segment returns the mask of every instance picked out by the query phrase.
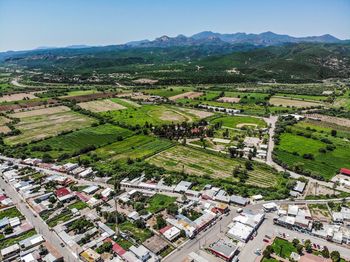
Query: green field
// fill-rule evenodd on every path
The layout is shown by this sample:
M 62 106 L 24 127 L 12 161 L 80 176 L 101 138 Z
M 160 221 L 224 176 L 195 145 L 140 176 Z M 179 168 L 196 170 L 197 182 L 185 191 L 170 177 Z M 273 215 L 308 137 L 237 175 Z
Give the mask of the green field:
M 327 96 L 319 95 L 321 96 L 313 95 L 309 95 L 291 94 L 278 93 L 274 95 L 277 96 L 287 98 L 292 98 L 299 99 L 307 101 L 323 101 L 327 99 Z
M 20 212 L 16 207 L 14 207 L 1 211 L 0 212 L 0 219 L 2 219 L 6 217 L 8 218 L 12 218 L 17 217 L 22 218 L 23 216 Z
M 155 194 L 155 195 L 151 197 L 148 201 L 148 207 L 146 208 L 149 212 L 153 213 L 157 213 L 165 209 L 166 207 L 175 202 L 176 198 L 165 195 L 159 194 Z
M 199 150 L 189 147 L 179 146 L 175 146 L 159 153 L 147 159 L 151 163 L 164 168 L 170 171 L 185 172 L 183 173 L 200 176 L 208 175 L 214 178 L 227 178 L 233 181 L 239 180 L 231 175 L 234 167 L 239 165 L 244 166 L 244 161 L 240 159 L 232 159 L 222 156 L 212 154 L 203 150 Z M 254 162 L 254 170 L 248 172 L 248 177 L 247 184 L 262 187 L 273 187 L 278 185 L 278 176 L 271 168 Z
M 30 145 L 29 148 L 33 154 L 39 156 L 44 152 L 40 152 L 40 148 L 47 146 L 51 146 L 51 150 L 45 150 L 45 153 L 49 153 L 52 157 L 56 158 L 60 155 L 65 154 L 65 153 L 70 154 L 78 152 L 83 149 L 93 146 L 97 148 L 114 142 L 121 138 L 125 138 L 132 135 L 132 131 L 116 126 L 110 124 L 106 124 L 95 127 L 90 127 L 86 128 L 70 133 L 64 135 L 58 136 L 36 143 Z M 34 149 L 39 149 L 37 151 Z
M 75 130 L 90 126 L 95 120 L 86 116 L 70 110 L 69 108 L 62 106 L 54 107 L 10 114 L 10 117 L 19 118 L 20 122 L 15 125 L 16 129 L 20 129 L 21 134 L 14 136 L 6 137 L 4 140 L 5 143 L 11 145 L 39 140 L 47 137 L 54 136 L 64 131 Z
M 147 123 L 149 124 L 156 125 L 186 122 L 191 122 L 195 121 L 199 119 L 196 115 L 188 113 L 178 110 L 174 107 L 163 105 L 143 105 L 142 107 L 136 108 L 130 108 L 123 110 L 110 112 L 100 113 L 103 115 L 108 117 L 116 123 L 130 126 L 134 126 L 138 125 L 143 126 Z
M 273 249 L 275 254 L 283 258 L 289 258 L 292 252 L 298 253 L 297 252 L 296 246 L 295 248 L 292 243 L 286 240 L 279 238 L 275 238 L 275 239 L 272 245 Z
M 84 202 L 82 201 L 78 201 L 74 203 L 69 205 L 68 208 L 71 209 L 75 208 L 79 210 L 83 209 L 89 206 Z
M 225 116 L 217 118 L 216 118 L 211 121 L 209 121 L 213 124 L 218 123 L 222 123 L 223 128 L 227 127 L 232 128 L 238 128 L 240 127 L 236 125 L 240 125 L 247 124 L 245 127 L 253 126 L 256 125 L 256 127 L 262 128 L 267 126 L 266 122 L 262 119 L 253 117 L 245 116 Z
M 99 91 L 95 90 L 75 90 L 77 91 L 72 91 L 68 92 L 68 94 L 64 96 L 62 96 L 62 98 L 75 96 L 88 95 L 97 93 L 101 93 Z
M 135 240 L 140 241 L 138 242 L 143 242 L 152 236 L 153 234 L 149 229 L 145 228 L 144 229 L 138 228 L 131 222 L 130 221 L 126 221 L 119 225 L 119 229 L 125 233 L 126 232 L 130 232 Z
M 111 161 L 120 160 L 124 161 L 129 158 L 134 159 L 139 159 L 150 156 L 156 153 L 166 149 L 174 144 L 168 140 L 160 139 L 155 137 L 143 135 L 137 135 L 124 139 L 126 140 L 116 142 L 100 148 L 92 152 L 102 159 Z
M 164 97 L 169 97 L 188 92 L 193 90 L 194 89 L 190 87 L 180 86 L 171 86 L 169 87 L 159 88 L 153 89 L 149 89 L 141 90 L 143 93 L 152 95 L 156 95 Z
M 327 133 L 331 131 L 327 128 L 323 127 L 320 122 L 320 126 L 315 123 L 307 122 L 303 121 L 288 129 L 289 132 L 281 133 L 279 145 L 275 146 L 274 154 L 278 160 L 287 165 L 291 169 L 300 168 L 305 171 L 322 177 L 327 180 L 331 179 L 342 167 L 350 168 L 350 144 L 345 142 L 342 138 L 334 137 Z M 303 154 L 312 154 L 314 159 L 306 159 Z M 336 147 L 332 150 L 328 150 L 326 145 Z M 339 130 L 340 134 L 345 131 Z M 336 125 L 332 127 L 335 129 Z M 328 139 L 326 140 L 320 141 L 323 139 Z

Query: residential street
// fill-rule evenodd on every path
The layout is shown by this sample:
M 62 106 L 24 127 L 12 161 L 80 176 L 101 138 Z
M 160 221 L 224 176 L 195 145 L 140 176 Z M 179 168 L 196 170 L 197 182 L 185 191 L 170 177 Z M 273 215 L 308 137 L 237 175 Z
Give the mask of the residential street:
M 79 261 L 78 256 L 74 254 L 66 247 L 61 247 L 60 244 L 62 242 L 56 234 L 52 230 L 51 232 L 49 228 L 46 224 L 39 216 L 33 214 L 36 214 L 31 209 L 16 191 L 12 187 L 8 185 L 2 177 L 0 177 L 0 181 L 1 187 L 6 193 L 13 201 L 16 206 L 32 225 L 36 230 L 40 234 L 52 245 L 58 250 L 60 254 L 64 257 L 65 261 L 72 262 Z

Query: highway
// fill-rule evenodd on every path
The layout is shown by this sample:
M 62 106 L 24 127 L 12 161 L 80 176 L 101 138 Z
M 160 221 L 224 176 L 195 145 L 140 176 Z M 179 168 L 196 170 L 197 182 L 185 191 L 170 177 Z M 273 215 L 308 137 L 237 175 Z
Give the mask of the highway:
M 35 213 L 26 203 L 24 199 L 19 195 L 17 191 L 7 184 L 4 179 L 0 176 L 0 183 L 2 188 L 5 192 L 13 201 L 16 206 L 32 225 L 36 230 L 40 234 L 63 256 L 65 261 L 70 262 L 81 261 L 77 258 L 78 256 L 72 253 L 71 250 L 66 247 L 63 247 L 59 244 L 62 242 L 56 234 L 52 230 L 51 232 L 49 228 L 43 220 L 38 216 Z

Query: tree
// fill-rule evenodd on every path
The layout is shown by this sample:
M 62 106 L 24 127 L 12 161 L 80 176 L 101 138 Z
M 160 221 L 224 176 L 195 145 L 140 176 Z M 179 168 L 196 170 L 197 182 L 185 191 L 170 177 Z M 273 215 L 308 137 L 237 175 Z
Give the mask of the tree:
M 7 225 L 4 230 L 4 232 L 6 235 L 9 234 L 13 233 L 13 228 L 9 225 Z
M 325 246 L 324 245 L 322 252 L 321 252 L 323 257 L 325 258 L 329 258 L 330 256 L 330 254 L 328 248 Z
M 311 242 L 309 239 L 304 242 L 305 249 L 307 253 L 312 253 L 312 247 Z
M 156 228 L 159 229 L 164 228 L 166 225 L 166 221 L 164 219 L 162 215 L 158 215 L 156 218 Z
M 331 130 L 331 134 L 334 138 L 337 134 L 337 130 L 333 130 L 335 129 Z
M 270 258 L 272 253 L 273 253 L 273 247 L 270 245 L 268 245 L 263 252 L 263 256 L 267 258 Z
M 300 242 L 298 239 L 294 238 L 292 242 L 294 247 L 296 247 Z
M 330 255 L 331 258 L 333 262 L 339 262 L 340 260 L 340 253 L 337 251 L 332 251 Z
M 253 170 L 253 165 L 251 161 L 246 161 L 245 164 L 246 169 L 249 170 Z
M 303 252 L 304 246 L 300 244 L 297 244 L 296 248 L 299 255 L 300 253 L 300 256 Z

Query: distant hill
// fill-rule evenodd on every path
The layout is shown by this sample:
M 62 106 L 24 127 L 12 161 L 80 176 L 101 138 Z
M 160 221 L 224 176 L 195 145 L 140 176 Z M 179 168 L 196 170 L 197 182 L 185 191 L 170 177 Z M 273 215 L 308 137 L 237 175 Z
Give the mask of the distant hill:
M 209 31 L 204 31 L 188 37 L 181 35 L 174 37 L 170 37 L 165 35 L 152 41 L 146 40 L 138 42 L 130 42 L 125 44 L 135 47 L 162 47 L 177 46 L 200 45 L 206 44 L 209 45 L 223 45 L 224 43 L 237 44 L 248 44 L 268 46 L 275 45 L 279 45 L 289 43 L 301 43 L 305 42 L 320 43 L 339 43 L 343 41 L 329 34 L 319 36 L 297 37 L 293 37 L 293 36 L 276 34 L 272 32 L 266 32 L 259 34 L 250 34 L 242 33 L 224 34 L 216 33 Z

